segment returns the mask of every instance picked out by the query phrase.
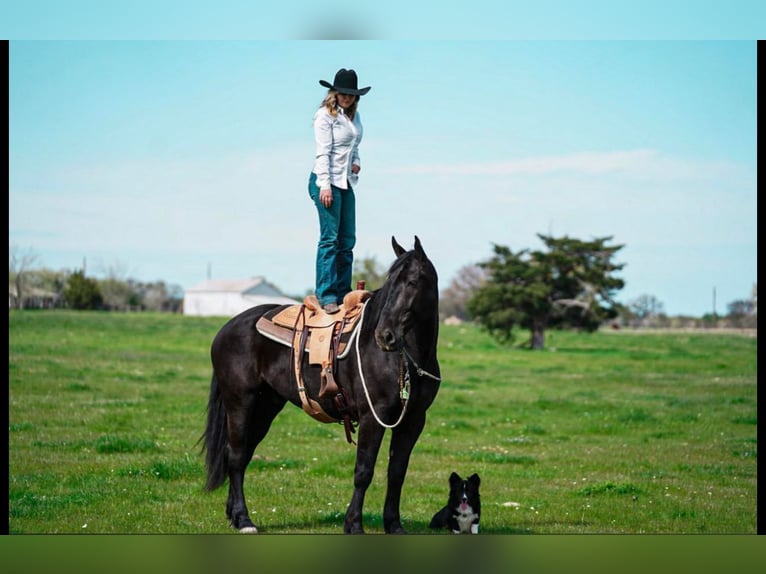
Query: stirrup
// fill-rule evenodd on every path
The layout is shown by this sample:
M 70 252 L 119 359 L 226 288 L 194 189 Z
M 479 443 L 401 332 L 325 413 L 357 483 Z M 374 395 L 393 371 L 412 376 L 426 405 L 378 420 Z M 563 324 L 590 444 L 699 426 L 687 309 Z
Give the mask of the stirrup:
M 320 380 L 320 385 L 319 398 L 322 398 L 329 394 L 337 394 L 340 390 L 334 378 L 333 373 L 332 365 L 329 364 L 323 367 Z

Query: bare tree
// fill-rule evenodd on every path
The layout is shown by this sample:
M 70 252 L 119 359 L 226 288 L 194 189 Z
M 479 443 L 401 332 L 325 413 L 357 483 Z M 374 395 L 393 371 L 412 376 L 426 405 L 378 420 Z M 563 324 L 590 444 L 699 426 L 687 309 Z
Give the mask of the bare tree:
M 753 304 L 753 312 L 757 317 L 757 281 L 753 286 L 751 293 L 751 300 Z
M 649 326 L 652 322 L 657 320 L 664 315 L 664 306 L 654 295 L 643 294 L 628 303 L 627 307 L 638 321 L 638 326 Z
M 757 328 L 757 287 L 754 287 L 754 292 L 749 299 L 744 299 L 732 301 L 727 305 L 728 311 L 727 320 L 731 326 L 739 328 Z
M 99 284 L 104 304 L 109 308 L 115 310 L 126 310 L 130 308 L 130 304 L 133 291 L 127 280 L 128 273 L 126 267 L 119 262 L 113 265 L 107 266 L 99 265 L 105 277 Z
M 38 261 L 38 255 L 30 248 L 23 250 L 19 246 L 11 245 L 9 249 L 9 280 L 13 280 L 16 298 L 15 304 L 18 309 L 24 309 L 24 300 L 27 293 L 26 286 L 26 275 L 30 268 Z
M 467 303 L 474 293 L 487 279 L 487 272 L 481 267 L 477 265 L 466 265 L 459 269 L 449 286 L 442 291 L 440 297 L 440 313 L 442 319 L 453 316 L 465 321 L 471 318 L 467 308 Z
M 387 268 L 378 262 L 375 256 L 367 256 L 369 257 L 358 258 L 353 261 L 352 288 L 356 287 L 358 281 L 365 280 L 365 289 L 372 291 L 381 287 L 385 282 L 387 275 Z

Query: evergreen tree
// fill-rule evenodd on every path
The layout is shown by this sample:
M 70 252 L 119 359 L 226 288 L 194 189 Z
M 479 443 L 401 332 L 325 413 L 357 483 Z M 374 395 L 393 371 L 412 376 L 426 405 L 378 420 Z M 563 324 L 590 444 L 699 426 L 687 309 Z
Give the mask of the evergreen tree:
M 83 271 L 78 270 L 73 272 L 68 281 L 63 293 L 65 299 L 70 308 L 80 310 L 85 310 L 98 309 L 102 306 L 103 300 L 97 281 L 85 276 Z
M 468 309 L 474 318 L 501 342 L 513 341 L 513 327 L 529 329 L 531 333 L 531 348 L 543 349 L 545 329 L 577 328 L 589 332 L 595 331 L 606 320 L 616 317 L 619 306 L 613 299 L 615 292 L 624 286 L 624 281 L 612 275 L 623 268 L 625 264 L 616 264 L 611 260 L 623 245 L 608 246 L 611 236 L 585 241 L 566 236 L 559 238 L 538 234 L 547 249 L 543 251 L 524 249 L 514 253 L 509 247 L 494 244 L 494 257 L 480 264 L 487 272 L 489 277 L 468 302 Z

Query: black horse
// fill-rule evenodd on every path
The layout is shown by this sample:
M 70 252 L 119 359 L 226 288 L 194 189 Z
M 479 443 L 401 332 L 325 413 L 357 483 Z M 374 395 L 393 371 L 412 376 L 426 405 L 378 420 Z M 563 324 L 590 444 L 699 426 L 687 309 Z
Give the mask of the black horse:
M 436 397 L 440 382 L 440 372 L 437 356 L 438 323 L 438 296 L 437 273 L 416 236 L 413 250 L 407 251 L 392 238 L 392 245 L 397 258 L 391 266 L 383 287 L 372 292 L 364 307 L 353 350 L 347 357 L 337 362 L 335 380 L 346 393 L 350 417 L 358 426 L 353 495 L 345 515 L 344 529 L 345 533 L 364 533 L 362 521 L 365 494 L 372 480 L 378 454 L 386 428 L 392 429 L 383 517 L 385 533 L 405 533 L 400 517 L 401 493 L 412 451 L 425 425 L 427 410 Z M 203 447 L 206 452 L 207 490 L 214 490 L 230 479 L 226 513 L 232 527 L 242 532 L 258 532 L 248 514 L 243 488 L 245 471 L 257 446 L 266 436 L 272 422 L 287 402 L 301 407 L 291 349 L 260 334 L 255 326 L 258 319 L 276 305 L 261 305 L 245 311 L 232 319 L 221 328 L 210 347 L 213 370 Z M 340 420 L 343 415 L 332 398 L 319 398 L 320 369 L 308 367 L 305 359 L 302 368 L 306 391 L 330 417 Z M 402 393 L 402 379 L 409 383 Z

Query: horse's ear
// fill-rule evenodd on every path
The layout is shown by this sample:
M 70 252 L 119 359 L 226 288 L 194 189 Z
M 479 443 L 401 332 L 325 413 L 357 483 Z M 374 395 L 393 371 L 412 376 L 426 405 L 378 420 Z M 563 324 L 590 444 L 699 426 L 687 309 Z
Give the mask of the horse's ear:
M 414 243 L 416 253 L 422 258 L 426 258 L 426 255 L 418 236 L 415 236 L 415 245 Z
M 392 236 L 392 243 L 393 249 L 397 257 L 401 256 L 402 254 L 406 252 L 406 251 L 396 240 L 394 236 Z

